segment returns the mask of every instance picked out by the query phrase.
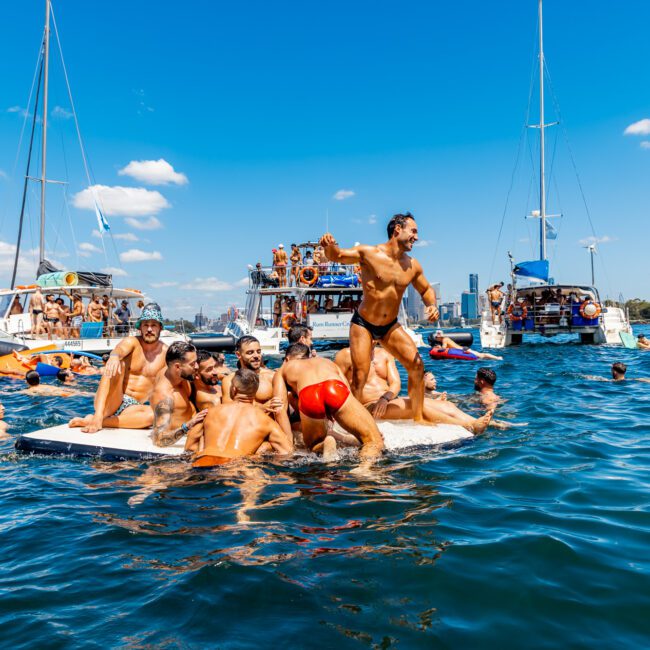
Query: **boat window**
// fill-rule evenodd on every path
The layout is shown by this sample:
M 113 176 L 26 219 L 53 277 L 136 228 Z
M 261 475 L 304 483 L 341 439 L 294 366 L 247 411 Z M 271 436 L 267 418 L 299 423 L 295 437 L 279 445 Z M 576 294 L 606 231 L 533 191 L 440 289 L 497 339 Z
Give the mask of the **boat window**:
M 8 294 L 0 297 L 0 317 L 5 317 L 12 302 L 15 294 Z

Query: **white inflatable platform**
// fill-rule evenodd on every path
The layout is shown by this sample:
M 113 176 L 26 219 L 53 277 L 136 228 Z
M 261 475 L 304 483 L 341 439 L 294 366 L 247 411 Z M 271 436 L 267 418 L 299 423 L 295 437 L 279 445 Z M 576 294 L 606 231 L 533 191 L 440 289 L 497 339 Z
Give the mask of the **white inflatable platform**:
M 71 428 L 67 425 L 61 425 L 18 436 L 14 447 L 20 452 L 47 455 L 62 455 L 98 459 L 110 461 L 159 459 L 165 457 L 178 457 L 184 453 L 185 436 L 170 447 L 158 447 L 152 442 L 150 429 L 139 430 L 125 429 L 103 429 L 96 433 L 83 433 L 80 428 Z M 452 425 L 437 425 L 433 426 L 417 425 L 407 421 L 379 421 L 378 426 L 383 435 L 388 451 L 420 446 L 448 447 L 457 445 L 468 439 L 473 438 L 473 434 L 460 426 Z

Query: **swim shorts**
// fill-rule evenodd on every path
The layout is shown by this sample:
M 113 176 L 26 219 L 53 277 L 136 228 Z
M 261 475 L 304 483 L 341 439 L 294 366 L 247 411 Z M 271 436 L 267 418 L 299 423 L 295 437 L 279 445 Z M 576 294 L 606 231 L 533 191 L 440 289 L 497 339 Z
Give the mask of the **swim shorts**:
M 71 320 L 71 327 L 76 328 L 80 328 L 83 322 L 83 317 L 79 315 L 78 316 L 74 316 Z
M 212 467 L 225 464 L 233 460 L 233 458 L 210 455 L 203 455 L 196 459 L 192 464 L 192 468 L 207 467 Z
M 385 325 L 376 325 L 367 321 L 360 315 L 358 311 L 355 311 L 351 319 L 351 322 L 368 330 L 374 340 L 380 340 L 384 338 L 397 322 L 397 318 Z
M 123 398 L 122 402 L 119 407 L 113 415 L 118 417 L 127 407 L 138 405 L 143 405 L 139 401 L 134 398 L 130 396 L 125 394 Z
M 304 388 L 300 391 L 299 398 L 299 411 L 308 417 L 315 419 L 320 419 L 331 418 L 343 405 L 350 394 L 350 390 L 341 380 L 331 379 Z

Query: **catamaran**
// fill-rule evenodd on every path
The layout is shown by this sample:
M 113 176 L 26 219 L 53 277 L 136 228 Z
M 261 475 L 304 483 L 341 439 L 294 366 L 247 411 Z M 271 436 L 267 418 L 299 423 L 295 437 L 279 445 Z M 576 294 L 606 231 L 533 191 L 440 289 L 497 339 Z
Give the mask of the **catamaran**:
M 111 274 L 91 271 L 61 271 L 45 258 L 46 189 L 48 183 L 57 182 L 49 180 L 46 175 L 47 159 L 48 101 L 51 17 L 53 17 L 51 0 L 45 0 L 45 23 L 42 45 L 37 63 L 38 77 L 32 114 L 32 122 L 13 270 L 10 288 L 0 289 L 0 339 L 7 343 L 14 343 L 32 349 L 51 344 L 60 350 L 101 354 L 112 350 L 124 336 L 134 333 L 133 326 L 139 314 L 143 293 L 137 289 L 120 289 L 113 286 Z M 103 322 L 83 322 L 74 337 L 70 336 L 72 328 L 59 326 L 48 338 L 34 330 L 29 298 L 40 288 L 45 293 L 68 301 L 73 294 L 89 299 L 95 295 L 108 297 L 108 315 Z M 39 261 L 36 282 L 24 285 L 15 284 L 20 255 L 28 187 L 31 180 L 40 183 L 40 226 Z M 34 178 L 31 174 L 32 155 L 36 125 L 39 119 L 39 107 L 42 132 L 40 177 Z M 86 156 L 81 137 L 62 52 L 59 47 L 64 74 L 88 184 L 91 185 Z M 125 300 L 132 315 L 126 326 L 116 324 L 113 319 L 113 308 Z M 169 344 L 176 340 L 189 340 L 183 333 L 164 330 L 160 339 Z M 95 200 L 95 209 L 100 233 L 105 234 L 111 229 Z M 22 312 L 15 308 L 19 304 Z
M 539 208 L 529 216 L 539 219 L 539 259 L 515 263 L 509 252 L 511 281 L 506 294 L 506 314 L 494 316 L 489 307 L 481 314 L 480 334 L 481 345 L 486 348 L 499 348 L 522 343 L 525 336 L 535 334 L 550 337 L 560 334 L 574 334 L 582 343 L 603 344 L 621 344 L 621 334 L 631 334 L 632 330 L 626 313 L 621 307 L 605 306 L 596 287 L 577 284 L 555 284 L 551 278 L 547 250 L 547 239 L 556 238 L 557 233 L 547 219 L 552 216 L 547 213 L 547 199 L 545 157 L 545 129 L 556 124 L 545 124 L 543 24 L 542 0 L 538 0 L 539 38 L 539 123 L 531 126 L 540 130 Z M 592 285 L 594 284 L 593 271 L 593 252 L 592 248 Z

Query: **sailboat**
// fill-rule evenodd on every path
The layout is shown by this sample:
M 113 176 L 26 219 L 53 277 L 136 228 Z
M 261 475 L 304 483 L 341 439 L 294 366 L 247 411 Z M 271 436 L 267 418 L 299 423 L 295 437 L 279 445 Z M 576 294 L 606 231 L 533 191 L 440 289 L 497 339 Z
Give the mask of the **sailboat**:
M 46 187 L 51 182 L 46 176 L 47 160 L 48 92 L 49 78 L 51 0 L 45 0 L 45 22 L 42 45 L 38 65 L 38 76 L 33 111 L 30 140 L 14 264 L 10 288 L 0 290 L 0 346 L 5 351 L 16 344 L 29 349 L 39 348 L 46 344 L 65 351 L 102 354 L 111 350 L 126 336 L 132 333 L 144 296 L 139 289 L 120 289 L 113 286 L 111 275 L 107 273 L 59 270 L 45 258 Z M 82 322 L 75 328 L 59 324 L 44 335 L 40 323 L 31 312 L 30 298 L 37 290 L 68 302 L 73 294 L 90 300 L 92 296 L 107 297 L 108 313 L 102 322 Z M 31 180 L 40 183 L 40 223 L 39 264 L 35 283 L 17 286 L 16 279 L 22 236 L 28 185 Z M 30 176 L 30 169 L 36 124 L 38 119 L 39 100 L 41 100 L 41 118 L 42 129 L 40 178 Z M 112 325 L 113 308 L 126 300 L 131 316 L 128 325 Z M 90 176 L 70 90 L 68 86 L 81 152 L 89 186 Z M 95 200 L 95 209 L 100 233 L 105 234 L 111 229 Z M 169 344 L 177 340 L 190 340 L 184 334 L 165 330 L 160 339 Z M 62 60 L 66 80 L 65 65 Z
M 574 334 L 582 343 L 601 344 L 621 344 L 621 335 L 633 333 L 625 310 L 618 307 L 605 306 L 596 287 L 577 284 L 555 284 L 551 278 L 547 250 L 547 239 L 556 239 L 557 233 L 548 220 L 551 216 L 547 212 L 546 172 L 545 167 L 545 129 L 553 125 L 545 123 L 543 24 L 543 13 L 542 0 L 538 0 L 539 44 L 539 123 L 531 126 L 539 129 L 540 139 L 539 209 L 534 211 L 530 216 L 539 220 L 539 259 L 516 263 L 509 252 L 511 283 L 505 296 L 505 311 L 501 303 L 498 315 L 487 309 L 481 314 L 480 337 L 482 346 L 486 348 L 501 348 L 522 343 L 527 335 L 535 334 L 550 337 L 560 334 Z

